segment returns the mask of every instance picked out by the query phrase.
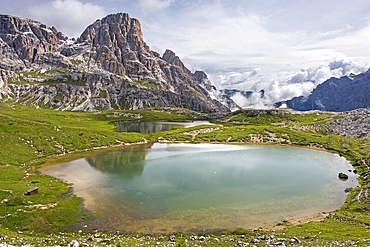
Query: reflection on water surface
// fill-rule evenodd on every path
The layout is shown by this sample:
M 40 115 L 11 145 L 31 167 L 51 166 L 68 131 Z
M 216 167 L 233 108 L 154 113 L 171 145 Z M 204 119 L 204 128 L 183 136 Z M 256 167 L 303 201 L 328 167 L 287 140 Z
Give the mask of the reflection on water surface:
M 185 122 L 124 122 L 120 121 L 111 123 L 117 127 L 117 132 L 135 132 L 144 134 L 148 134 L 157 133 L 174 129 L 191 127 L 201 125 L 211 125 L 213 124 L 208 121 L 198 121 L 183 123 Z
M 357 185 L 356 176 L 347 171 L 350 167 L 346 160 L 334 154 L 307 149 L 265 146 L 219 145 L 204 144 L 155 144 L 132 146 L 103 153 L 70 162 L 42 168 L 43 173 L 58 177 L 74 184 L 74 194 L 83 198 L 85 207 L 92 212 L 99 211 L 103 213 L 95 220 L 87 223 L 89 229 L 95 229 L 147 234 L 178 232 L 191 233 L 232 230 L 238 227 L 253 228 L 295 218 L 303 217 L 338 208 L 345 200 L 344 188 Z M 350 175 L 350 179 L 344 182 L 337 178 L 338 172 L 345 172 Z

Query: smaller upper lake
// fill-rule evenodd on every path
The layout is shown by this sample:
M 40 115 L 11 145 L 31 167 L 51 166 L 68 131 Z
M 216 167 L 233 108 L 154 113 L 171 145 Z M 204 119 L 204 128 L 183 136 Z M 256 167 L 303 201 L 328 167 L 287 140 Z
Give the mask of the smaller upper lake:
M 120 121 L 111 123 L 117 127 L 117 132 L 135 132 L 145 134 L 150 134 L 157 133 L 170 130 L 182 128 L 186 128 L 201 125 L 214 125 L 208 121 L 204 121 L 184 122 L 125 122 Z

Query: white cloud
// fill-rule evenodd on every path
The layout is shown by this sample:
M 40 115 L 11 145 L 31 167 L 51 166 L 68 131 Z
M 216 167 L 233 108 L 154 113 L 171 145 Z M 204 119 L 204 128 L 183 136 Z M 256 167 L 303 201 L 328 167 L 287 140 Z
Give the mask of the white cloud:
M 148 12 L 153 12 L 161 10 L 168 8 L 171 4 L 171 3 L 175 1 L 176 0 L 139 0 L 138 2 L 138 6 L 144 13 L 144 14 Z
M 168 20 L 165 19 L 160 22 L 154 18 L 144 23 L 145 30 L 149 30 L 149 38 L 147 42 L 154 47 L 158 47 L 161 53 L 167 48 L 173 49 L 181 58 L 193 61 L 190 66 L 196 66 L 196 61 L 218 66 L 225 61 L 235 61 L 230 57 L 238 52 L 241 54 L 255 53 L 259 51 L 266 53 L 274 47 L 275 41 L 269 40 L 268 34 L 261 25 L 262 19 L 257 15 L 238 12 L 229 13 L 220 3 L 212 4 L 205 4 L 195 7 L 191 6 L 184 9 L 174 19 Z M 240 56 L 236 56 L 235 59 L 239 60 Z M 214 63 L 210 63 L 213 59 Z
M 309 96 L 313 89 L 320 84 L 332 77 L 339 78 L 343 76 L 348 76 L 351 74 L 357 74 L 365 72 L 368 68 L 367 64 L 360 63 L 356 63 L 344 57 L 341 58 L 336 58 L 332 60 L 326 65 L 322 65 L 315 68 L 302 68 L 298 73 L 285 74 L 285 78 L 280 80 L 275 79 L 269 82 L 263 81 L 257 82 L 252 88 L 253 93 L 249 99 L 247 99 L 242 95 L 234 95 L 232 99 L 240 106 L 244 108 L 252 107 L 253 108 L 272 108 L 274 103 L 291 99 L 291 98 L 301 96 Z M 261 98 L 260 90 L 264 90 L 264 97 Z M 244 80 L 248 80 L 247 76 Z
M 336 30 L 334 30 L 326 32 L 318 32 L 318 36 L 322 38 L 330 38 L 338 36 L 344 33 L 353 29 L 354 29 L 354 27 L 348 24 L 343 27 Z
M 104 7 L 90 3 L 84 3 L 77 0 L 55 0 L 48 3 L 32 6 L 25 10 L 25 15 L 30 18 L 41 22 L 51 26 L 52 25 L 69 37 L 78 37 L 84 30 L 87 26 L 91 24 L 97 19 L 104 17 L 107 13 Z
M 247 82 L 251 80 L 255 81 L 261 78 L 263 78 L 263 74 L 261 74 L 261 70 L 260 68 L 256 68 L 250 71 L 239 72 L 235 71 L 224 73 L 218 76 L 218 80 L 217 80 L 222 86 L 226 88 L 232 86 L 230 87 L 241 88 Z
M 273 24 L 268 16 L 259 14 L 259 12 L 238 8 L 233 5 L 222 4 L 222 1 L 214 1 L 210 4 L 204 3 L 207 1 L 197 1 L 196 5 L 189 5 L 176 13 L 176 17 L 166 18 L 159 17 L 146 20 L 142 23 L 145 39 L 152 49 L 163 52 L 167 49 L 173 50 L 191 71 L 202 70 L 206 72 L 212 83 L 221 89 L 233 89 L 249 90 L 258 82 L 264 87 L 273 80 L 284 81 L 288 77 L 297 83 L 301 83 L 308 79 L 317 83 L 321 83 L 329 77 L 345 74 L 351 69 L 350 65 L 341 67 L 344 71 L 335 70 L 319 65 L 328 64 L 334 57 L 346 58 L 369 65 L 370 50 L 367 42 L 370 38 L 370 23 L 364 23 L 360 26 L 353 26 L 351 20 L 347 18 L 350 24 L 342 24 L 346 22 L 337 14 L 339 20 L 331 18 L 329 26 L 306 17 L 307 21 L 316 23 L 309 29 L 294 23 L 293 19 L 287 20 L 294 28 L 279 32 L 270 28 Z M 257 75 L 252 75 L 254 68 L 261 68 Z M 297 74 L 300 68 L 316 68 L 315 70 L 307 69 Z M 330 16 L 335 15 L 336 11 L 332 11 Z M 320 21 L 329 21 L 325 18 Z M 331 10 L 327 5 L 327 11 Z M 352 16 L 348 14 L 343 17 Z M 354 73 L 359 73 L 353 69 Z M 322 26 L 322 30 L 318 29 Z
M 335 58 L 331 60 L 326 66 L 321 65 L 314 69 L 312 68 L 305 69 L 301 69 L 298 73 L 290 75 L 285 80 L 284 84 L 289 84 L 300 83 L 308 81 L 314 82 L 315 86 L 322 83 L 326 80 L 332 77 L 339 78 L 343 76 L 347 76 L 351 74 L 358 74 L 364 72 L 368 69 L 368 65 L 359 62 L 355 63 L 347 58 L 344 57 L 340 58 Z

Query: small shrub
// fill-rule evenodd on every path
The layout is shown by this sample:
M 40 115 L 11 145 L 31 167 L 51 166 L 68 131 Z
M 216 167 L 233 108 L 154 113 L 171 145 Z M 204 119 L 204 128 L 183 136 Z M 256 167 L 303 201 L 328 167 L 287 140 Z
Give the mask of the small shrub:
M 10 197 L 6 203 L 7 206 L 17 206 L 24 205 L 23 198 L 22 196 L 14 196 Z

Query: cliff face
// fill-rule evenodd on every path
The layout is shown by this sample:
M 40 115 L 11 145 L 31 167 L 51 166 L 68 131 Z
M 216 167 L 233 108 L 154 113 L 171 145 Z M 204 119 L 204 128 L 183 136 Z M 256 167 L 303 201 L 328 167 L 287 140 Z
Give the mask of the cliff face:
M 144 41 L 139 21 L 135 19 L 131 19 L 128 14 L 119 13 L 121 14 L 110 15 L 102 19 L 97 21 L 85 29 L 83 33 L 76 42 L 62 49 L 61 53 L 69 57 L 82 56 L 87 62 L 88 66 L 105 70 L 122 76 L 125 75 L 135 80 L 158 79 L 151 74 L 159 70 L 159 66 L 155 61 L 154 57 L 149 48 Z M 81 46 L 86 48 L 81 52 Z
M 14 61 L 19 66 L 13 70 L 20 70 L 31 65 L 40 54 L 47 52 L 54 52 L 63 41 L 67 39 L 63 34 L 57 31 L 54 27 L 50 28 L 43 24 L 32 20 L 8 15 L 0 15 L 0 47 L 2 47 L 2 55 Z M 3 69 L 4 66 L 0 65 Z M 8 69 L 5 65 L 6 70 Z
M 172 51 L 168 50 L 161 56 L 151 50 L 144 40 L 139 21 L 132 18 L 127 14 L 120 13 L 108 16 L 90 25 L 76 41 L 69 39 L 55 29 L 35 21 L 23 18 L 5 15 L 0 15 L 0 66 L 3 70 L 1 75 L 0 92 L 3 100 L 27 103 L 39 107 L 66 110 L 135 109 L 158 106 L 184 107 L 192 110 L 205 112 L 220 111 L 226 111 L 239 108 L 229 97 L 221 94 L 209 81 L 205 73 L 199 71 L 192 73 Z M 9 72 L 16 72 L 9 76 Z
M 277 108 L 282 103 L 286 103 L 289 108 L 302 111 L 312 110 L 333 111 L 337 112 L 348 111 L 360 108 L 365 108 L 370 106 L 370 69 L 366 72 L 358 75 L 347 76 L 340 78 L 332 78 L 317 86 L 308 97 L 296 97 L 285 102 L 276 103 Z

